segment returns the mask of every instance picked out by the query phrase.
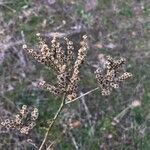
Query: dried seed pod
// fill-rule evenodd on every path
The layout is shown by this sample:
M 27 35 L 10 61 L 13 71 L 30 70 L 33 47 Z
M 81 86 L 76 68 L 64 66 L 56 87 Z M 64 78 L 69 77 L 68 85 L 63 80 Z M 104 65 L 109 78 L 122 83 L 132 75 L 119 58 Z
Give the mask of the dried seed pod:
M 123 81 L 133 76 L 132 75 L 132 74 L 128 72 L 123 73 L 120 77 L 118 77 L 119 82 L 120 81 Z
M 35 108 L 34 109 L 31 113 L 31 120 L 36 120 L 38 118 L 39 112 L 38 114 L 38 110 L 39 109 Z
M 30 130 L 34 128 L 36 125 L 36 123 L 35 122 L 31 122 L 28 126 Z
M 69 40 L 69 39 L 65 37 L 64 39 L 66 40 L 67 48 L 67 52 L 66 61 L 68 66 L 70 66 L 72 64 L 74 57 L 74 52 L 73 54 L 74 49 L 73 42 Z
M 110 86 L 115 89 L 118 89 L 119 88 L 119 84 L 113 83 L 114 82 L 110 83 Z
M 20 133 L 24 134 L 28 134 L 30 129 L 28 126 L 25 126 L 20 129 Z
M 101 91 L 102 95 L 103 96 L 107 96 L 111 94 L 111 89 L 102 89 L 102 93 Z
M 27 110 L 27 105 L 23 105 L 22 108 L 22 110 Z
M 26 117 L 28 113 L 27 110 L 27 106 L 25 105 L 23 105 L 21 110 L 19 112 L 24 119 Z
M 57 83 L 59 88 L 63 90 L 65 90 L 67 83 L 67 74 L 65 73 L 61 73 L 63 74 L 57 75 Z
M 1 122 L 2 127 L 3 126 L 7 125 L 6 124 L 5 121 Z
M 72 93 L 72 94 L 67 95 L 67 99 L 70 101 L 71 101 L 76 98 L 77 94 L 76 93 Z
M 107 80 L 109 81 L 113 81 L 115 77 L 115 70 L 114 69 L 112 70 L 108 70 L 106 76 Z
M 22 122 L 21 116 L 18 114 L 15 116 L 15 120 L 14 120 L 16 125 L 20 125 Z

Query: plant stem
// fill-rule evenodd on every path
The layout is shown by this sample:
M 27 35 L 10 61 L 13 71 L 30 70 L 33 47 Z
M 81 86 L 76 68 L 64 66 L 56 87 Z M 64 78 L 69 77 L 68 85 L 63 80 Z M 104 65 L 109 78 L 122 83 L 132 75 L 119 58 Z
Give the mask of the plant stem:
M 74 102 L 82 97 L 91 93 L 99 89 L 99 87 L 97 87 L 81 95 L 74 99 L 70 101 L 68 101 L 64 104 L 68 104 Z
M 54 117 L 49 126 L 44 138 L 41 145 L 40 146 L 39 150 L 42 150 L 47 140 L 48 135 L 55 122 L 59 115 L 65 105 L 73 102 L 79 99 L 84 96 L 89 94 L 99 89 L 99 87 L 97 87 L 87 92 L 76 98 L 71 101 L 65 102 L 66 96 L 66 94 L 64 94 L 62 101 L 59 108 L 56 113 Z
M 44 138 L 41 145 L 40 146 L 39 150 L 42 150 L 47 140 L 48 135 L 54 124 L 59 115 L 63 108 L 65 104 L 66 94 L 64 94 L 62 101 L 59 108 L 56 113 L 54 117 L 49 126 Z

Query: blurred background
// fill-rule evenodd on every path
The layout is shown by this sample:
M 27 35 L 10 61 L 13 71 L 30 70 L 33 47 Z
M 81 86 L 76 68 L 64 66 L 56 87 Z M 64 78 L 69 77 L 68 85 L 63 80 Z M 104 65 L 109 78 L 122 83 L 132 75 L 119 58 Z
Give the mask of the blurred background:
M 17 113 L 19 108 L 24 104 L 37 107 L 40 114 L 36 127 L 28 136 L 22 135 L 16 132 L 8 132 L 0 131 L 0 150 L 36 150 L 43 138 L 48 125 L 58 108 L 60 103 L 60 98 L 55 97 L 46 91 L 36 88 L 36 84 L 38 80 L 43 79 L 49 82 L 55 78 L 50 71 L 27 55 L 22 48 L 22 44 L 26 44 L 33 48 L 37 48 L 37 42 L 36 33 L 40 32 L 43 38 L 47 41 L 51 39 L 54 32 L 58 32 L 62 36 L 67 36 L 72 40 L 77 48 L 82 35 L 87 34 L 89 41 L 88 57 L 81 71 L 81 80 L 79 90 L 80 94 L 84 93 L 98 86 L 97 85 L 93 72 L 104 60 L 104 56 L 109 55 L 116 57 L 122 56 L 127 59 L 126 70 L 133 74 L 133 78 L 125 83 L 118 91 L 114 91 L 109 97 L 102 97 L 100 91 L 96 91 L 69 105 L 62 112 L 50 134 L 48 143 L 52 145 L 51 149 L 62 150 L 149 150 L 150 148 L 150 81 L 150 0 L 57 0 L 0 0 L 0 117 L 1 121 L 8 118 Z M 132 109 L 128 107 L 134 102 L 138 102 L 139 106 Z M 114 121 L 117 117 L 118 122 Z

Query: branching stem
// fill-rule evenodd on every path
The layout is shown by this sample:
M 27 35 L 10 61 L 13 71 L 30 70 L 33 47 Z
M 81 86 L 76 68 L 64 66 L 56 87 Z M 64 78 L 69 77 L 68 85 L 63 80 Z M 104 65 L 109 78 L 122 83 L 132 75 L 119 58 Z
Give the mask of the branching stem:
M 76 98 L 71 101 L 66 102 L 65 99 L 66 101 L 66 94 L 64 94 L 62 101 L 59 108 L 56 113 L 54 117 L 49 126 L 44 138 L 41 145 L 40 144 L 39 150 L 42 150 L 47 140 L 49 132 L 50 132 L 55 122 L 62 110 L 65 105 L 73 102 L 79 99 L 84 96 L 89 94 L 99 89 L 99 87 L 97 87 L 87 92 Z
M 99 89 L 99 87 L 97 87 L 81 95 L 74 99 L 70 101 L 67 101 L 66 104 L 68 104 L 76 101 L 82 97 L 91 93 Z

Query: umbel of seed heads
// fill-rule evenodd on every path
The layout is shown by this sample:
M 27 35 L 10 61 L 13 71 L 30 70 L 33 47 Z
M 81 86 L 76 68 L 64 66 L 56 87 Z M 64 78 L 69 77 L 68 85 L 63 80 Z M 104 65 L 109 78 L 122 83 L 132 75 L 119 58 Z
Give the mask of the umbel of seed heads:
M 26 107 L 28 106 L 24 105 L 23 105 L 21 109 L 20 109 L 18 114 L 16 115 L 15 115 L 14 119 L 7 119 L 2 122 L 1 125 L 8 130 L 13 130 L 20 131 L 20 133 L 24 134 L 28 134 L 30 130 L 32 130 L 36 124 L 36 121 L 38 117 L 39 113 L 38 114 L 38 109 L 36 108 L 30 109 Z
M 125 64 L 125 59 L 121 58 L 116 60 L 109 56 L 106 57 L 107 62 L 106 60 L 106 65 L 104 69 L 98 68 L 95 72 L 96 78 L 98 82 L 98 84 L 101 90 L 102 95 L 106 96 L 111 94 L 112 90 L 115 89 L 119 88 L 120 83 L 129 78 L 133 75 L 132 74 L 128 72 L 124 71 L 123 66 L 124 62 Z
M 40 36 L 40 34 L 37 34 L 37 35 L 39 39 L 39 44 L 40 52 L 38 52 L 32 49 L 27 48 L 26 44 L 22 47 L 27 51 L 27 53 L 39 62 L 50 68 L 56 73 L 57 79 L 56 84 L 52 85 L 43 81 L 40 82 L 39 85 L 41 88 L 46 89 L 52 93 L 56 95 L 61 95 L 65 93 L 66 93 L 68 101 L 73 99 L 76 98 L 77 93 L 77 89 L 79 80 L 79 76 L 80 68 L 86 56 L 88 46 L 87 41 L 87 37 L 85 34 L 82 38 L 82 40 L 80 43 L 81 46 L 76 57 L 75 56 L 73 42 L 67 38 L 65 37 L 64 36 L 64 40 L 66 44 L 66 48 L 62 48 L 56 33 L 51 41 L 51 45 L 50 47 L 44 42 Z

